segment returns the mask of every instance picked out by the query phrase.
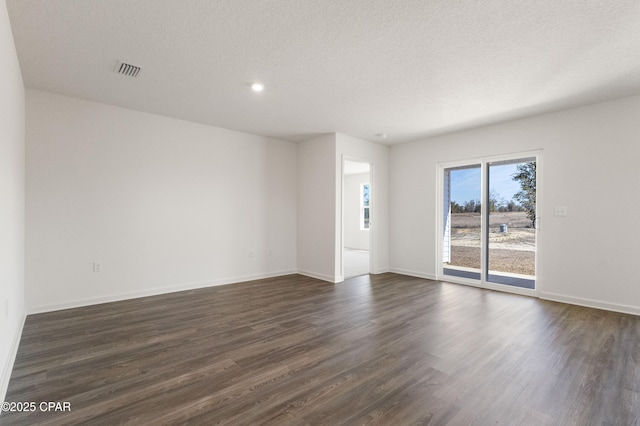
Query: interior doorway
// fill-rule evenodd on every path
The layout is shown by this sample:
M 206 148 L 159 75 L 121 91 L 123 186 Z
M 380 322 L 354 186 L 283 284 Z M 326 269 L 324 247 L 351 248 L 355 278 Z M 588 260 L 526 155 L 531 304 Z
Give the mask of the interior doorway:
M 348 160 L 344 159 L 343 164 L 343 200 L 342 204 L 343 216 L 343 245 L 342 249 L 343 267 L 343 277 L 348 278 L 370 273 L 370 256 L 372 217 L 372 204 L 371 167 L 370 163 Z

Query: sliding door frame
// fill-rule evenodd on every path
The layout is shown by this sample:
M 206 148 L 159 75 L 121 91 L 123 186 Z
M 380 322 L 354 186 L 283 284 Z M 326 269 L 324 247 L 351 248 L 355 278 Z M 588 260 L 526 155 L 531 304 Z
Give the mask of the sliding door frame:
M 540 231 L 543 224 L 541 213 L 543 209 L 543 169 L 542 150 L 529 151 L 498 155 L 486 156 L 453 161 L 443 161 L 437 163 L 436 171 L 437 175 L 436 180 L 437 187 L 436 196 L 436 260 L 436 278 L 439 280 L 489 289 L 537 297 L 541 293 L 543 285 L 540 278 L 542 265 L 540 264 L 542 235 Z M 535 264 L 535 289 L 529 289 L 489 282 L 487 280 L 488 269 L 487 267 L 488 245 L 486 240 L 487 236 L 489 212 L 487 208 L 488 190 L 488 171 L 489 163 L 502 161 L 515 160 L 526 158 L 536 158 L 536 237 Z M 445 223 L 444 210 L 444 173 L 446 169 L 468 166 L 480 164 L 481 170 L 481 202 L 484 207 L 481 211 L 481 257 L 480 280 L 454 276 L 444 274 L 443 255 L 443 231 Z

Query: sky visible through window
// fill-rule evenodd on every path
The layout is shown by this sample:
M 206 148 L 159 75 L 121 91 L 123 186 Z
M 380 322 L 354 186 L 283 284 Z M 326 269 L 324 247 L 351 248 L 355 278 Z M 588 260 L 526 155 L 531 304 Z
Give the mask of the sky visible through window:
M 464 202 L 472 200 L 480 200 L 481 196 L 481 170 L 478 166 L 477 168 L 454 170 L 451 171 L 451 201 L 455 202 L 462 205 Z M 520 190 L 520 184 L 511 178 L 517 171 L 517 164 L 507 164 L 505 165 L 495 165 L 490 167 L 490 182 L 491 190 L 496 192 L 498 199 L 503 199 L 508 202 L 512 199 L 514 194 Z

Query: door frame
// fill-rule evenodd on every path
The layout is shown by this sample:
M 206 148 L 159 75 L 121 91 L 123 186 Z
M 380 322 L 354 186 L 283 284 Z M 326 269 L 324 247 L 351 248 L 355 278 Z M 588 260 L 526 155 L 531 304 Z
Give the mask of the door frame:
M 344 237 L 345 229 L 344 210 L 345 201 L 344 203 L 345 171 L 345 161 L 369 164 L 369 215 L 369 245 L 368 249 L 369 255 L 369 274 L 372 274 L 374 253 L 373 254 L 374 241 L 376 237 L 375 217 L 376 218 L 375 202 L 374 165 L 371 161 L 364 159 L 343 154 L 341 161 L 341 185 L 340 230 L 340 256 L 339 254 L 340 264 L 339 269 L 341 278 L 345 280 L 344 271 Z
M 438 161 L 436 169 L 436 183 L 437 187 L 436 196 L 436 260 L 436 279 L 466 285 L 488 289 L 537 297 L 543 290 L 543 283 L 541 279 L 542 266 L 540 260 L 543 235 L 541 231 L 543 224 L 541 213 L 543 209 L 543 154 L 542 149 L 536 150 L 478 157 L 452 161 Z M 480 280 L 445 275 L 443 271 L 443 243 L 442 232 L 445 223 L 444 212 L 444 173 L 445 169 L 479 164 L 481 168 L 481 202 L 486 206 L 486 202 L 488 188 L 487 181 L 487 173 L 488 163 L 526 158 L 536 157 L 536 210 L 537 216 L 536 225 L 535 276 L 535 289 L 529 289 L 494 283 L 487 281 L 487 251 L 488 247 L 486 240 L 489 213 L 486 208 L 481 210 L 481 276 Z

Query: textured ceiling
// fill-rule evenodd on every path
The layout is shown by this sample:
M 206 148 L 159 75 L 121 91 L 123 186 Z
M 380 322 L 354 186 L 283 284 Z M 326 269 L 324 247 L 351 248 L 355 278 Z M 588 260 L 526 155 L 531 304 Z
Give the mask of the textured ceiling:
M 640 0 L 547 0 L 525 1 L 499 0 L 250 0 L 7 0 L 8 7 L 24 81 L 28 87 L 227 128 L 294 141 L 304 140 L 321 133 L 339 132 L 359 138 L 392 144 L 475 126 L 640 93 Z M 113 72 L 118 59 L 143 68 L 136 79 Z M 248 87 L 254 80 L 264 83 L 265 91 L 256 95 Z M 386 132 L 386 140 L 375 137 Z

